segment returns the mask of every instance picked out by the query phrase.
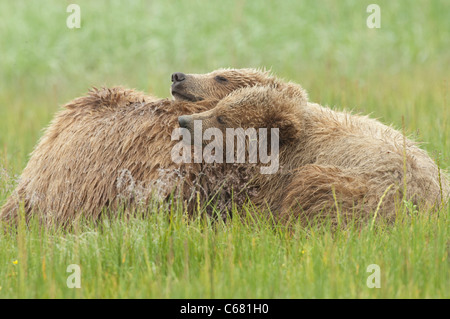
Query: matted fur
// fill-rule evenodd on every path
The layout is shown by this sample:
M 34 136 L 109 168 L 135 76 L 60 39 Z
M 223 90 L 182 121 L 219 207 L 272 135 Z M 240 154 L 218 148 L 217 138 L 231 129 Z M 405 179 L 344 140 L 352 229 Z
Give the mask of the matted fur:
M 180 89 L 183 94 L 195 97 L 196 104 L 182 97 L 179 101 L 160 100 L 135 91 L 120 88 L 93 90 L 87 95 L 68 103 L 52 122 L 33 152 L 16 189 L 6 202 L 0 214 L 2 220 L 15 220 L 22 201 L 27 215 L 38 214 L 46 223 L 50 220 L 65 224 L 82 215 L 97 219 L 105 207 L 114 209 L 122 203 L 128 206 L 145 205 L 152 196 L 166 198 L 174 190 L 182 200 L 193 202 L 198 195 L 203 200 L 216 194 L 219 210 L 230 209 L 231 199 L 240 204 L 249 197 L 258 205 L 267 205 L 283 219 L 295 215 L 313 217 L 338 204 L 342 212 L 360 211 L 366 217 L 374 210 L 384 192 L 390 185 L 394 185 L 383 201 L 382 214 L 392 213 L 396 198 L 401 198 L 403 178 L 403 142 L 406 142 L 407 198 L 417 203 L 423 202 L 428 206 L 439 202 L 437 167 L 424 151 L 397 131 L 369 118 L 331 110 L 307 101 L 306 92 L 298 85 L 281 81 L 265 71 L 249 69 L 224 69 L 205 74 L 188 74 Z M 255 86 L 266 86 L 239 90 L 221 102 L 222 107 L 228 103 L 238 106 L 234 126 L 246 126 L 263 119 L 258 125 L 281 128 L 280 171 L 271 177 L 258 174 L 257 167 L 249 165 L 177 165 L 171 161 L 170 152 L 176 141 L 169 140 L 172 130 L 177 126 L 177 116 L 207 111 L 214 107 L 217 100 L 238 89 Z M 442 172 L 443 195 L 448 194 L 447 176 Z M 216 81 L 216 76 L 226 77 L 226 82 Z
M 161 100 L 134 90 L 115 88 L 92 89 L 87 95 L 71 101 L 56 115 L 32 153 L 29 161 L 21 176 L 16 188 L 2 208 L 0 218 L 5 221 L 16 220 L 22 202 L 27 218 L 33 214 L 39 216 L 44 223 L 67 224 L 81 215 L 96 220 L 107 207 L 111 213 L 120 205 L 145 207 L 151 197 L 163 199 L 175 191 L 177 197 L 192 204 L 198 195 L 202 200 L 212 195 L 219 200 L 218 209 L 231 208 L 231 198 L 238 202 L 244 202 L 247 192 L 234 193 L 232 189 L 244 190 L 250 174 L 246 173 L 247 167 L 235 167 L 232 174 L 221 166 L 194 164 L 178 165 L 171 160 L 170 152 L 177 141 L 171 141 L 171 133 L 177 125 L 178 116 L 207 110 L 215 106 L 217 100 L 234 90 L 242 87 L 277 83 L 277 79 L 265 71 L 249 69 L 221 69 L 205 75 L 189 75 L 189 90 L 200 102 L 194 103 L 188 100 Z M 231 80 L 225 85 L 214 80 L 218 74 Z
M 19 184 L 2 209 L 1 215 L 4 220 L 15 219 L 22 201 L 27 217 L 32 213 L 39 215 L 41 219 L 64 224 L 80 215 L 96 219 L 104 208 L 116 209 L 122 199 L 126 204 L 137 203 L 145 204 L 152 195 L 163 197 L 170 193 L 184 175 L 184 169 L 170 160 L 170 151 L 174 143 L 169 139 L 177 120 L 177 116 L 187 112 L 206 110 L 216 103 L 205 101 L 196 104 L 182 101 L 157 100 L 135 91 L 118 88 L 91 90 L 87 96 L 78 98 L 68 104 L 57 114 L 33 152 L 27 165 L 20 178 Z
M 444 171 L 439 172 L 439 168 L 424 150 L 420 149 L 416 143 L 405 137 L 398 131 L 371 118 L 332 110 L 307 101 L 307 96 L 302 88 L 293 84 L 282 90 L 271 86 L 261 86 L 237 90 L 221 100 L 214 109 L 189 116 L 190 121 L 203 120 L 203 130 L 213 127 L 220 128 L 226 134 L 225 128 L 279 128 L 280 142 L 280 170 L 271 176 L 258 174 L 252 186 L 256 189 L 257 195 L 251 199 L 258 205 L 267 205 L 279 218 L 284 220 L 296 215 L 307 220 L 324 213 L 329 213 L 332 208 L 347 216 L 355 217 L 360 220 L 372 216 L 384 194 L 384 199 L 380 207 L 379 214 L 389 218 L 395 216 L 395 205 L 403 199 L 411 201 L 421 209 L 437 207 L 448 200 L 449 193 L 448 178 Z M 221 116 L 221 123 L 216 119 Z M 404 192 L 406 182 L 406 195 Z

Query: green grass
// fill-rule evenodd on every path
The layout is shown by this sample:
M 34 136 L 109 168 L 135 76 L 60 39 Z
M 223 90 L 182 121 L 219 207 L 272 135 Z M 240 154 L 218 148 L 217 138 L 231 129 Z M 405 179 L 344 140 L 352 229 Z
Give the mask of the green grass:
M 368 29 L 366 7 L 374 1 L 96 1 L 77 1 L 81 8 L 81 28 L 71 30 L 66 27 L 66 7 L 71 1 L 0 1 L 0 206 L 14 187 L 15 180 L 27 163 L 29 154 L 54 114 L 62 104 L 84 93 L 92 86 L 124 85 L 168 97 L 171 72 L 202 73 L 221 67 L 268 67 L 279 76 L 302 84 L 309 93 L 310 100 L 338 109 L 349 108 L 401 127 L 404 116 L 406 131 L 423 143 L 424 148 L 446 168 L 450 166 L 449 99 L 450 80 L 449 1 L 377 1 L 381 8 L 381 29 Z M 243 223 L 238 220 L 213 226 L 205 219 L 187 221 L 176 213 L 169 222 L 166 211 L 125 222 L 122 218 L 95 228 L 83 222 L 75 233 L 39 229 L 36 225 L 12 235 L 0 231 L 0 298 L 97 297 L 153 297 L 282 298 L 319 297 L 450 298 L 450 272 L 449 209 L 431 215 L 427 212 L 414 213 L 392 225 L 375 224 L 375 228 L 350 229 L 331 232 L 328 226 L 287 229 L 270 227 L 266 222 Z M 68 264 L 80 264 L 82 268 L 82 289 L 69 289 L 66 285 Z M 366 267 L 377 263 L 381 269 L 381 289 L 368 289 Z
M 0 235 L 2 246 L 0 257 L 2 264 L 0 271 L 1 297 L 51 298 L 300 298 L 449 298 L 448 247 L 450 211 L 441 212 L 441 217 L 412 213 L 390 225 L 379 222 L 376 226 L 350 227 L 333 231 L 328 225 L 302 227 L 296 224 L 289 229 L 279 225 L 275 227 L 265 218 L 242 221 L 236 218 L 229 223 L 213 222 L 208 218 L 186 219 L 178 209 L 169 216 L 166 210 L 155 208 L 149 216 L 126 219 L 118 217 L 95 226 L 83 221 L 71 232 L 39 228 L 35 222 L 27 229 L 22 226 L 17 233 Z M 66 282 L 70 274 L 65 271 L 71 263 L 81 266 L 81 289 L 68 289 Z M 366 284 L 369 274 L 366 267 L 376 263 L 380 268 L 380 288 L 368 288 Z

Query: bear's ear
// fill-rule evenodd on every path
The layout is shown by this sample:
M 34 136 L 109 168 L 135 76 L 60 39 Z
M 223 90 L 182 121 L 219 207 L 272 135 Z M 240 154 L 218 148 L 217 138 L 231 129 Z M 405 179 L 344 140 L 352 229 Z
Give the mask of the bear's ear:
M 306 104 L 308 100 L 308 96 L 306 90 L 305 90 L 299 85 L 295 83 L 290 82 L 286 84 L 285 84 L 281 92 L 284 96 L 288 98 L 293 99 L 299 104 L 301 105 L 305 105 Z
M 302 124 L 297 118 L 293 117 L 286 116 L 286 114 L 282 114 L 278 113 L 279 114 L 273 114 L 266 120 L 269 124 L 268 127 L 273 128 L 278 128 L 279 142 L 280 145 L 287 145 L 296 141 L 298 141 L 301 136 Z

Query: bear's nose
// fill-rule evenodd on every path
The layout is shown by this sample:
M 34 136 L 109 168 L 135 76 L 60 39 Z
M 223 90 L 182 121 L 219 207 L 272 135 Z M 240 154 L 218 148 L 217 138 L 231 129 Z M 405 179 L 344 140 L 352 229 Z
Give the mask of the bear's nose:
M 180 82 L 185 80 L 185 74 L 180 72 L 175 72 L 177 73 L 173 73 L 171 77 L 172 82 Z
M 181 128 L 188 128 L 189 122 L 190 124 L 190 120 L 189 116 L 180 116 L 179 118 L 178 116 L 178 121 Z

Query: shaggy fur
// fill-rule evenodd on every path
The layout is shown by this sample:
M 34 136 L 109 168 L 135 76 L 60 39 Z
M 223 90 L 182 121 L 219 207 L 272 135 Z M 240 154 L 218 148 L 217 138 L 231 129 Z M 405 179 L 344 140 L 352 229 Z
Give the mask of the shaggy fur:
M 292 216 L 299 216 L 306 220 L 338 211 L 344 216 L 356 217 L 360 220 L 372 216 L 383 195 L 385 195 L 378 213 L 389 219 L 395 215 L 395 205 L 403 199 L 411 201 L 421 209 L 437 206 L 448 199 L 449 189 L 446 173 L 442 172 L 440 180 L 438 167 L 425 151 L 394 129 L 368 117 L 355 115 L 345 112 L 337 112 L 314 103 L 308 103 L 304 90 L 298 86 L 292 85 L 283 90 L 272 86 L 247 88 L 235 91 L 220 101 L 214 109 L 189 116 L 189 121 L 203 120 L 203 130 L 213 127 L 220 128 L 226 137 L 225 128 L 279 128 L 280 148 L 279 152 L 280 168 L 277 173 L 270 175 L 261 175 L 255 170 L 254 186 L 258 194 L 252 200 L 259 205 L 267 205 L 282 220 L 288 219 Z
M 153 192 L 165 197 L 172 189 L 181 175 L 180 167 L 170 160 L 171 141 L 170 137 L 178 115 L 188 112 L 206 110 L 216 103 L 204 101 L 196 104 L 180 101 L 157 100 L 147 103 L 148 98 L 141 93 L 120 88 L 91 90 L 87 96 L 76 99 L 65 106 L 65 110 L 58 113 L 32 154 L 16 189 L 2 209 L 2 218 L 7 219 L 15 218 L 21 202 L 23 202 L 27 216 L 33 212 L 43 219 L 64 223 L 75 218 L 79 214 L 96 219 L 104 207 L 116 208 L 121 198 L 128 203 L 145 203 Z
M 164 199 L 174 190 L 184 200 L 191 202 L 200 194 L 202 199 L 214 194 L 220 200 L 219 209 L 229 205 L 233 187 L 244 187 L 250 174 L 246 173 L 247 167 L 235 167 L 232 174 L 221 167 L 188 164 L 180 166 L 171 160 L 170 152 L 177 141 L 171 141 L 171 133 L 176 126 L 178 116 L 207 110 L 215 106 L 217 100 L 234 90 L 245 86 L 275 84 L 279 81 L 266 72 L 249 69 L 236 70 L 224 69 L 204 75 L 187 75 L 187 80 L 175 89 L 190 96 L 191 100 L 185 97 L 174 101 L 162 100 L 131 90 L 120 88 L 91 90 L 87 96 L 78 98 L 69 103 L 57 114 L 33 152 L 16 188 L 2 208 L 0 218 L 7 221 L 16 220 L 20 205 L 23 204 L 27 218 L 33 214 L 38 215 L 44 223 L 66 224 L 82 215 L 96 220 L 107 207 L 113 212 L 120 204 L 129 207 L 139 204 L 145 205 L 152 196 Z M 230 80 L 221 83 L 213 79 L 219 75 Z M 241 199 L 234 197 L 238 202 L 246 199 L 243 191 Z M 178 92 L 174 97 L 182 97 Z

